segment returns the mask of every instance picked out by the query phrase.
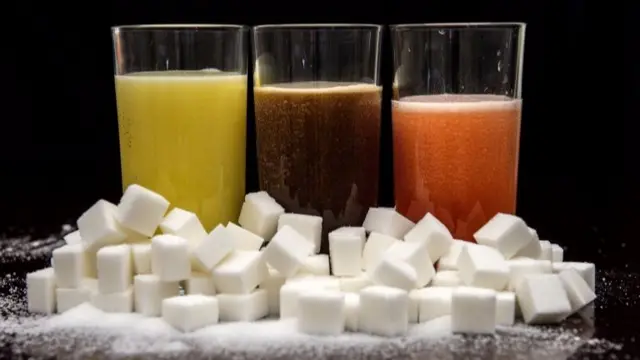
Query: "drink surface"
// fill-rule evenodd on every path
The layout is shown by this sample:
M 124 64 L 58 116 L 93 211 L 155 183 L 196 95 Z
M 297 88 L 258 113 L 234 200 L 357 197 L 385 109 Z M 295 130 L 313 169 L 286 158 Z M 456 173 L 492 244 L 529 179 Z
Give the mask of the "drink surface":
M 245 190 L 246 116 L 247 76 L 211 71 L 159 71 L 127 74 L 115 78 L 118 113 L 123 187 L 136 183 L 161 193 L 175 206 L 197 213 L 208 232 L 220 222 L 237 221 Z
M 339 226 L 361 224 L 368 208 L 377 204 L 378 186 L 381 88 L 375 85 L 331 82 L 301 82 L 254 88 L 259 172 L 261 189 L 266 190 L 289 211 L 323 216 L 323 229 L 325 233 Z M 326 252 L 326 240 L 322 248 Z
M 487 95 L 426 95 L 406 97 L 392 103 L 395 197 L 397 210 L 416 222 L 427 212 L 432 212 L 449 228 L 457 239 L 473 240 L 473 233 L 498 212 L 514 213 L 516 204 L 517 173 L 521 114 L 521 101 L 501 96 Z

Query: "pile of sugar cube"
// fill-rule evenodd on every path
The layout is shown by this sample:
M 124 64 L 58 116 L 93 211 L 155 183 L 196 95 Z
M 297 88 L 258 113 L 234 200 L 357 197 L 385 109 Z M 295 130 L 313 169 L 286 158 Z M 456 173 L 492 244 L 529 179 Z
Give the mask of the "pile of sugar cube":
M 238 321 L 249 322 L 268 317 L 294 318 L 300 332 L 316 335 L 335 335 L 347 331 L 384 336 L 402 336 L 411 323 L 423 323 L 442 316 L 450 316 L 452 332 L 490 334 L 499 326 L 511 326 L 519 316 L 528 324 L 555 324 L 584 309 L 595 300 L 595 267 L 592 263 L 563 262 L 563 248 L 539 239 L 537 233 L 515 215 L 497 214 L 473 235 L 477 243 L 455 240 L 445 226 L 429 212 L 415 224 L 391 208 L 370 208 L 362 227 L 343 227 L 328 233 L 329 254 L 318 254 L 322 237 L 322 217 L 288 213 L 266 192 L 249 193 L 246 197 L 237 223 L 220 224 L 208 233 L 195 214 L 180 208 L 169 209 L 170 204 L 163 196 L 138 185 L 130 185 L 117 205 L 101 199 L 79 217 L 76 231 L 65 236 L 66 244 L 52 252 L 52 267 L 27 274 L 27 295 L 29 311 L 49 314 L 62 312 L 86 302 L 107 313 L 137 313 L 162 319 L 180 331 L 189 332 L 221 322 Z

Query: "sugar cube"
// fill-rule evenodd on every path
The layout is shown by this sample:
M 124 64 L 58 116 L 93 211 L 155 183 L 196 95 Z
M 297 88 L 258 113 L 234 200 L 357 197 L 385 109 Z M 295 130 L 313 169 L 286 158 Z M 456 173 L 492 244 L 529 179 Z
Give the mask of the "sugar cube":
M 134 274 L 151 274 L 151 243 L 138 243 L 136 244 L 131 244 L 131 249 L 133 261 Z
M 535 229 L 529 228 L 529 230 L 532 236 L 532 241 L 531 241 L 517 252 L 513 257 L 525 257 L 535 259 L 539 259 L 541 255 L 542 249 L 539 239 L 537 231 Z
M 302 266 L 307 256 L 313 253 L 314 246 L 295 230 L 289 226 L 283 226 L 276 234 L 271 241 L 265 248 L 263 252 L 266 262 L 284 276 L 289 277 L 293 276 Z
M 560 245 L 556 244 L 552 244 L 551 246 L 552 262 L 556 263 L 558 262 L 562 262 L 563 260 L 563 255 L 564 251 L 562 247 Z
M 178 296 L 180 291 L 180 287 L 179 282 L 162 282 L 158 276 L 150 274 L 144 274 L 134 276 L 134 307 L 136 312 L 148 316 L 160 316 L 161 314 L 162 301 L 167 298 Z
M 438 261 L 438 270 L 458 270 L 458 259 L 461 252 L 463 246 L 470 245 L 474 245 L 476 244 L 467 241 L 454 239 L 455 240 L 451 241 L 449 249 L 442 255 Z
M 159 226 L 163 233 L 181 237 L 192 243 L 198 243 L 207 236 L 207 232 L 195 213 L 179 208 L 174 208 L 163 219 Z
M 417 274 L 414 268 L 410 265 L 403 261 L 387 257 L 383 257 L 372 270 L 368 271 L 368 275 L 375 284 L 384 285 L 408 291 L 417 287 Z
M 553 262 L 552 265 L 553 273 L 559 273 L 564 270 L 571 269 L 578 271 L 578 272 L 588 284 L 591 290 L 595 292 L 596 288 L 595 284 L 596 282 L 596 271 L 594 263 L 578 262 Z
M 290 279 L 280 288 L 280 306 L 279 313 L 281 319 L 296 317 L 298 316 L 298 299 L 300 294 L 313 290 L 321 289 L 339 291 L 339 283 L 328 277 L 302 277 L 304 278 Z
M 267 195 L 257 195 L 254 193 L 246 196 L 239 215 L 238 224 L 244 228 L 261 237 L 267 242 L 273 237 L 277 230 L 278 224 L 278 218 L 285 212 L 284 208 Z
M 228 222 L 227 227 L 226 225 L 227 232 L 233 240 L 234 248 L 235 250 L 248 251 L 255 251 L 259 250 L 264 242 L 263 238 L 239 226 L 232 222 Z
M 435 274 L 431 282 L 431 286 L 448 287 L 454 287 L 461 286 L 463 283 L 458 271 L 448 270 L 443 270 L 445 271 L 440 271 Z
M 216 297 L 203 295 L 187 295 L 185 296 L 180 296 L 164 299 L 162 303 L 162 318 L 170 325 L 183 332 L 191 332 L 219 322 L 219 312 L 218 301 Z
M 536 274 L 548 274 L 552 272 L 551 262 L 546 260 L 540 260 L 525 258 L 515 258 L 507 261 L 507 265 L 509 268 L 509 282 L 507 287 L 510 291 L 514 291 L 516 289 L 518 281 L 527 275 Z
M 515 293 L 511 292 L 498 292 L 496 296 L 496 325 L 511 326 L 515 323 L 515 318 L 516 298 Z
M 533 240 L 533 236 L 525 222 L 520 218 L 514 215 L 498 213 L 473 235 L 478 244 L 492 247 L 500 251 L 507 260 L 512 257 L 520 250 Z
M 360 298 L 359 294 L 355 293 L 345 293 L 345 330 L 354 332 L 358 331 L 358 323 L 360 307 Z
M 299 297 L 298 302 L 298 329 L 304 333 L 316 335 L 338 335 L 344 331 L 346 319 L 345 302 L 345 295 L 337 291 L 325 290 L 318 289 L 302 293 Z
M 545 240 L 541 240 L 539 241 L 541 249 L 539 260 L 546 260 L 551 261 L 553 260 L 552 251 L 552 246 L 551 242 Z
M 519 306 L 521 310 L 524 321 L 528 324 L 553 324 L 558 323 L 565 319 L 571 312 L 571 305 L 567 296 L 566 291 L 559 276 L 554 274 L 538 274 L 534 275 L 526 275 L 517 283 L 516 294 Z
M 268 305 L 268 296 L 266 291 L 262 289 L 258 289 L 248 294 L 221 294 L 217 295 L 219 311 L 219 321 L 239 321 L 248 322 L 258 320 L 267 316 L 269 312 Z
M 452 329 L 453 333 L 482 334 L 492 334 L 495 332 L 497 316 L 496 315 L 497 303 L 495 290 L 469 287 L 458 287 L 453 290 L 452 295 L 451 309 Z
M 90 302 L 91 298 L 91 295 L 96 293 L 96 291 L 92 291 L 91 287 L 82 286 L 82 285 L 76 288 L 56 288 L 56 297 L 57 313 L 63 313 L 81 304 L 86 302 Z
M 268 274 L 263 280 L 260 284 L 259 287 L 267 292 L 269 315 L 274 316 L 279 316 L 280 312 L 280 291 L 281 287 L 285 284 L 286 278 L 276 270 L 270 267 L 268 269 Z
M 247 294 L 253 291 L 264 279 L 268 273 L 267 267 L 263 257 L 263 253 L 256 251 L 234 251 L 219 264 L 213 271 L 213 276 L 215 287 L 218 293 L 235 294 Z
M 574 269 L 567 269 L 560 272 L 558 275 L 566 291 L 569 302 L 571 306 L 571 312 L 574 313 L 578 311 L 595 300 L 596 296 L 593 290 L 590 289 L 589 285 L 579 273 Z
M 105 200 L 99 200 L 80 216 L 77 221 L 78 229 L 81 238 L 85 247 L 91 251 L 95 251 L 104 246 L 118 244 L 124 241 L 127 236 L 126 232 L 122 228 L 116 220 L 117 206 Z
M 397 238 L 401 238 L 416 224 L 397 212 L 394 208 L 379 207 L 369 209 L 362 226 L 369 232 L 375 232 Z
M 357 293 L 364 288 L 368 286 L 373 285 L 373 283 L 370 278 L 366 275 L 367 274 L 363 272 L 358 275 L 351 277 L 343 277 L 339 278 L 339 286 L 341 291 L 351 293 Z
M 79 230 L 76 230 L 64 236 L 63 238 L 67 245 L 73 245 L 82 243 L 82 241 Z
M 426 242 L 418 242 L 410 243 L 399 241 L 392 245 L 383 256 L 402 261 L 410 265 L 416 271 L 416 287 L 424 287 L 430 282 L 435 274 L 435 269 L 429 255 Z
M 289 226 L 295 230 L 314 246 L 314 250 L 317 254 L 320 250 L 322 231 L 322 217 L 318 216 L 299 214 L 287 213 L 280 215 L 278 222 L 278 229 L 280 229 L 284 226 Z
M 27 292 L 28 308 L 29 312 L 49 314 L 53 314 L 56 310 L 56 297 L 55 290 L 56 288 L 55 273 L 53 268 L 46 268 L 28 274 L 26 279 L 27 287 Z
M 384 253 L 394 244 L 400 242 L 400 240 L 390 236 L 375 232 L 372 232 L 365 243 L 362 255 L 363 261 L 363 270 L 372 270 L 382 258 Z
M 416 296 L 419 300 L 418 306 L 419 322 L 424 323 L 439 317 L 449 315 L 451 314 L 451 305 L 453 288 L 449 287 L 426 287 L 428 288 L 418 289 Z
M 153 237 L 151 243 L 151 263 L 152 273 L 157 276 L 163 281 L 171 282 L 184 280 L 190 277 L 191 267 L 188 241 L 180 237 L 173 235 L 163 234 L 165 235 L 158 235 Z
M 99 250 L 97 255 L 98 288 L 100 293 L 104 294 L 119 293 L 125 292 L 131 285 L 131 280 L 133 275 L 132 266 L 132 258 L 130 245 L 125 244 L 120 245 L 106 246 Z
M 459 275 L 465 285 L 491 289 L 501 291 L 507 286 L 509 279 L 509 268 L 503 256 L 498 251 L 493 248 L 481 245 L 474 246 L 464 246 L 461 252 L 458 265 L 459 269 Z
M 404 335 L 408 329 L 408 311 L 409 301 L 407 292 L 400 289 L 383 286 L 371 286 L 364 289 L 360 292 L 360 312 L 358 322 L 359 329 L 363 332 L 383 336 L 395 336 Z
M 431 261 L 435 262 L 440 259 L 443 255 L 447 253 L 453 242 L 453 238 L 446 226 L 430 213 L 427 213 L 416 225 L 416 226 L 404 236 L 404 241 L 411 243 L 411 242 L 426 243 L 427 248 Z
M 300 270 L 298 270 L 302 273 L 306 273 L 319 276 L 326 276 L 330 275 L 330 265 L 329 256 L 325 254 L 319 254 L 317 255 L 313 255 L 308 257 L 304 260 Z
M 224 226 L 219 224 L 197 244 L 193 251 L 198 261 L 207 271 L 211 271 L 226 257 L 234 251 L 234 244 L 233 239 Z
M 65 245 L 54 250 L 53 249 L 52 256 L 53 266 L 56 278 L 56 283 L 58 287 L 67 288 L 75 288 L 79 286 L 82 281 L 82 279 L 88 275 L 87 269 L 88 265 L 85 259 L 85 252 L 82 243 L 78 243 L 73 245 Z
M 361 273 L 363 261 L 362 255 L 365 242 L 365 231 L 363 227 L 358 228 L 352 227 L 342 227 L 333 231 L 328 234 L 329 248 L 331 267 L 333 275 L 340 276 L 356 276 Z
M 160 224 L 170 204 L 163 196 L 141 186 L 136 184 L 128 186 L 123 195 L 117 208 L 117 220 L 123 226 L 140 234 L 150 237 L 154 234 L 157 228 Z
M 133 310 L 133 290 L 131 287 L 122 292 L 104 294 L 99 292 L 93 293 L 91 295 L 91 304 L 95 307 L 107 313 L 131 313 Z
M 409 323 L 419 323 L 419 309 L 421 297 L 420 292 L 423 288 L 421 289 L 414 289 L 409 291 L 408 296 L 409 300 L 408 305 L 408 319 Z
M 216 294 L 214 282 L 212 275 L 205 273 L 193 272 L 185 282 L 185 293 L 189 295 L 199 294 L 212 296 Z

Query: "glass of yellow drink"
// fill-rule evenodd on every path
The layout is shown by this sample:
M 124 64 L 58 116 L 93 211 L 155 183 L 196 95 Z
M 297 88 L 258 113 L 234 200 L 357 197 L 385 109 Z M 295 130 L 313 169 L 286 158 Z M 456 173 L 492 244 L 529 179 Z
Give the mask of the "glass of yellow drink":
M 112 27 L 116 96 L 119 128 L 121 163 L 123 188 L 135 183 L 153 190 L 163 195 L 175 206 L 196 213 L 208 231 L 219 223 L 237 220 L 245 191 L 246 117 L 247 93 L 247 46 L 248 28 L 235 25 L 138 25 Z

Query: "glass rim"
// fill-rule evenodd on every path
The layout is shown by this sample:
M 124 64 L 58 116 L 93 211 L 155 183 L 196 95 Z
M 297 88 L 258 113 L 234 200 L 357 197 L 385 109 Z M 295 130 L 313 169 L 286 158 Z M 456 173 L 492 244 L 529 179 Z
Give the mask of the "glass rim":
M 342 30 L 382 30 L 385 25 L 366 23 L 291 23 L 287 24 L 267 24 L 254 26 L 252 31 L 256 32 L 266 30 Z
M 470 28 L 483 29 L 489 29 L 493 28 L 497 29 L 510 28 L 514 27 L 517 28 L 524 28 L 527 24 L 524 22 L 468 22 L 464 23 L 460 22 L 453 22 L 451 23 L 418 23 L 396 24 L 389 26 L 391 30 L 420 29 L 466 29 Z
M 185 24 L 146 24 L 124 25 L 111 26 L 111 30 L 114 32 L 126 31 L 145 30 L 171 31 L 184 30 L 226 30 L 239 30 L 245 32 L 249 30 L 249 27 L 245 25 L 233 24 L 200 24 L 194 23 L 192 24 L 189 23 Z

